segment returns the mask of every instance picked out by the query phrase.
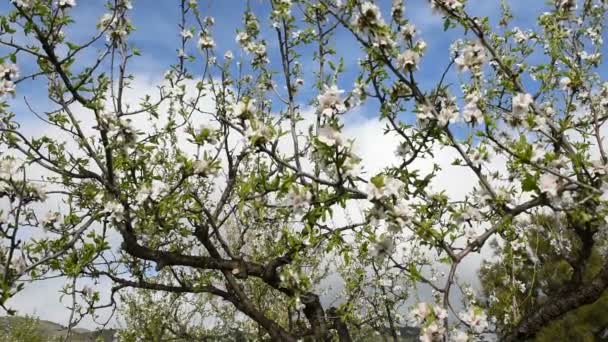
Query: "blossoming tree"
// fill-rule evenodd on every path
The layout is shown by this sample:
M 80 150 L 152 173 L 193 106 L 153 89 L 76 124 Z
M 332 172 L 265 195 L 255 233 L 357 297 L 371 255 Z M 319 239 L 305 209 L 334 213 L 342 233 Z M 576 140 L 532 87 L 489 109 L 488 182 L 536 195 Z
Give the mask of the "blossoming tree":
M 563 316 L 597 300 L 608 287 L 606 182 L 608 161 L 603 139 L 608 112 L 608 83 L 602 80 L 602 37 L 607 5 L 603 0 L 556 0 L 538 15 L 535 28 L 525 31 L 512 25 L 513 15 L 506 0 L 497 18 L 471 16 L 472 0 L 432 0 L 425 3 L 443 20 L 446 34 L 459 36 L 445 52 L 447 64 L 420 80 L 427 47 L 403 1 L 321 0 L 268 0 L 267 13 L 248 8 L 235 32 L 241 51 L 219 51 L 214 40 L 214 19 L 205 15 L 197 1 L 177 0 L 179 36 L 176 59 L 156 91 L 136 100 L 127 96 L 138 80 L 130 68 L 143 52 L 128 41 L 135 29 L 129 18 L 134 9 L 129 0 L 110 0 L 90 41 L 75 41 L 67 31 L 79 21 L 70 14 L 85 1 L 11 0 L 12 12 L 0 15 L 0 104 L 1 290 L 0 305 L 10 312 L 11 298 L 31 282 L 57 276 L 69 279 L 63 292 L 71 298 L 70 328 L 86 316 L 124 305 L 131 314 L 125 340 L 141 338 L 222 339 L 230 331 L 248 339 L 353 341 L 376 335 L 397 341 L 405 326 L 419 326 L 420 341 L 526 340 L 534 337 Z M 357 153 L 357 136 L 348 135 L 349 115 L 362 108 L 372 112 L 394 139 L 397 159 L 372 172 Z M 443 165 L 435 157 L 448 150 L 450 167 L 468 169 L 468 178 L 451 180 L 471 187 L 464 196 L 456 196 L 436 185 Z M 21 90 L 42 79 L 47 100 L 43 112 L 31 106 L 14 107 Z M 347 76 L 337 35 L 348 36 L 365 55 Z M 462 272 L 482 256 L 482 287 Z M 47 129 L 31 131 L 24 117 L 34 115 Z M 138 306 L 154 308 L 140 313 L 146 322 L 136 319 Z M 111 288 L 89 285 L 104 280 L 113 283 Z M 546 268 L 549 261 L 561 268 Z

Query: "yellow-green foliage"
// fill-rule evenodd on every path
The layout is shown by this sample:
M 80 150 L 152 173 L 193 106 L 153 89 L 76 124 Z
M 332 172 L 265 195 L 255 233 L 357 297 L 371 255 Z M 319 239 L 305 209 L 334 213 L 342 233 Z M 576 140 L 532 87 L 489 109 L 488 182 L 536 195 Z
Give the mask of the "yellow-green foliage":
M 30 316 L 26 316 L 25 318 L 12 320 L 10 325 L 7 325 L 0 333 L 0 341 L 21 342 L 41 342 L 45 341 L 38 327 L 39 323 L 38 319 Z
M 567 314 L 564 318 L 549 325 L 540 332 L 536 340 L 539 342 L 551 342 L 560 341 L 593 342 L 598 341 L 597 335 L 604 329 L 608 328 L 608 292 L 604 292 L 601 298 L 593 304 L 587 305 Z

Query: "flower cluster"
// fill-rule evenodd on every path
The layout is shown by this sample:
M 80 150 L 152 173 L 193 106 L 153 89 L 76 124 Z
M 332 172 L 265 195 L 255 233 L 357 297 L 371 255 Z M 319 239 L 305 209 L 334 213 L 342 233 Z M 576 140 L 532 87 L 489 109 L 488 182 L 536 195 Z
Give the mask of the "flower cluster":
M 483 118 L 483 114 L 479 107 L 480 95 L 474 91 L 473 93 L 467 94 L 465 98 L 466 103 L 463 109 L 463 117 L 464 121 L 472 124 L 479 123 Z
M 517 43 L 522 44 L 526 42 L 529 38 L 530 35 L 519 28 L 517 27 L 515 27 L 512 31 L 513 37 Z
M 331 126 L 327 125 L 319 128 L 317 138 L 322 144 L 329 146 L 335 146 L 339 147 L 345 145 L 347 141 L 338 130 Z
M 285 200 L 286 204 L 293 209 L 296 214 L 302 213 L 305 209 L 309 207 L 312 197 L 309 191 L 305 189 L 300 189 L 296 187 L 292 187 L 288 193 Z
M 360 31 L 369 33 L 373 30 L 385 25 L 385 23 L 382 17 L 379 7 L 372 2 L 368 1 L 362 3 L 360 7 L 355 9 L 355 14 L 351 22 L 352 26 Z
M 564 11 L 571 11 L 575 9 L 576 9 L 576 1 L 574 0 L 557 0 L 555 1 L 558 8 Z
M 528 113 L 530 106 L 534 101 L 531 95 L 527 93 L 519 93 L 513 97 L 512 102 L 512 113 L 514 117 L 519 117 Z
M 394 252 L 395 246 L 394 239 L 391 235 L 383 234 L 375 241 L 372 252 L 374 256 L 379 259 L 383 259 L 385 257 L 390 255 Z
M 17 67 L 15 64 L 5 63 L 0 65 L 0 97 L 1 97 L 7 94 L 13 94 L 14 96 L 15 90 L 15 86 L 14 82 L 19 76 L 19 72 Z
M 102 126 L 106 129 L 108 133 L 108 137 L 112 139 L 118 145 L 124 147 L 131 146 L 135 142 L 136 138 L 137 131 L 133 125 L 131 120 L 123 118 L 118 117 L 112 113 L 107 113 L 102 116 Z
M 198 46 L 202 49 L 211 49 L 215 47 L 215 43 L 213 39 L 209 33 L 207 32 L 201 32 L 199 35 Z
M 5 158 L 0 160 L 0 177 L 9 179 L 13 177 L 16 173 L 19 170 L 20 166 L 17 160 L 13 158 L 9 157 Z
M 448 316 L 447 310 L 438 306 L 433 306 L 427 303 L 422 302 L 417 304 L 415 308 L 410 311 L 410 320 L 414 326 L 421 326 L 421 332 L 420 341 L 424 342 L 443 341 L 443 338 L 446 333 L 443 322 Z
M 263 122 L 255 120 L 251 120 L 251 123 L 247 130 L 247 137 L 250 143 L 255 146 L 264 144 L 272 139 L 274 135 L 274 130 L 269 126 Z
M 48 227 L 51 226 L 55 223 L 61 219 L 61 214 L 58 212 L 48 211 L 45 216 L 41 222 L 44 227 Z
M 557 197 L 559 186 L 559 178 L 553 174 L 547 173 L 541 176 L 539 183 L 539 188 L 541 192 L 553 197 Z
M 317 109 L 319 113 L 325 116 L 329 117 L 335 114 L 340 114 L 346 111 L 346 107 L 344 101 L 341 96 L 345 91 L 338 89 L 336 85 L 329 86 L 325 85 L 323 93 L 317 96 L 318 107 Z
M 465 72 L 463 71 L 471 70 L 475 75 L 479 75 L 483 66 L 487 59 L 484 46 L 478 42 L 468 42 L 463 49 L 459 52 L 458 56 L 454 61 L 460 71 Z
M 431 6 L 433 12 L 441 14 L 445 14 L 446 10 L 455 11 L 460 10 L 463 6 L 463 4 L 461 0 L 430 0 Z
M 360 7 L 354 9 L 355 14 L 354 15 L 351 24 L 356 31 L 369 35 L 373 45 L 380 48 L 391 48 L 395 46 L 395 43 L 377 5 L 370 1 L 366 1 L 360 5 Z
M 397 196 L 404 185 L 401 181 L 392 177 L 379 175 L 372 178 L 368 184 L 367 190 L 368 200 L 378 200 L 387 197 L 393 196 Z
M 438 107 L 439 109 L 437 115 L 435 116 L 437 109 L 430 105 L 426 104 L 422 104 L 418 105 L 417 110 L 417 118 L 419 122 L 423 124 L 427 124 L 431 120 L 436 120 L 440 126 L 445 126 L 456 121 L 459 115 L 459 110 L 456 104 L 455 97 L 441 96 L 438 101 Z
M 14 269 L 17 274 L 21 274 L 22 273 L 26 270 L 27 266 L 26 260 L 20 255 L 16 255 L 11 262 L 11 265 Z
M 119 203 L 115 201 L 109 201 L 105 202 L 104 207 L 102 213 L 107 214 L 110 219 L 122 220 L 124 213 L 124 207 Z M 100 199 L 99 198 L 98 202 L 102 200 Z
M 209 160 L 205 159 L 202 159 L 194 161 L 193 166 L 193 173 L 204 177 L 209 175 L 213 175 L 217 173 L 217 169 L 213 167 L 212 163 Z
M 274 18 L 282 18 L 289 17 L 291 14 L 291 4 L 292 6 L 291 0 L 275 0 L 274 3 L 274 8 L 275 8 L 272 14 Z
M 126 10 L 130 8 L 130 2 L 125 0 L 119 1 L 117 9 L 113 12 L 104 14 L 99 21 L 97 25 L 99 29 L 107 32 L 106 38 L 108 42 L 112 42 L 116 44 L 123 43 L 130 32 L 134 29 L 132 24 L 125 14 Z
M 24 9 L 27 9 L 31 7 L 35 4 L 36 1 L 34 0 L 11 0 L 11 3 L 15 4 L 15 5 Z
M 405 71 L 416 69 L 420 61 L 420 55 L 417 51 L 411 50 L 407 50 L 402 53 L 398 55 L 396 63 L 397 67 Z
M 256 39 L 259 33 L 259 24 L 256 17 L 250 12 L 245 13 L 245 30 L 237 33 L 236 38 L 236 42 L 243 47 L 244 51 L 253 55 L 252 65 L 257 66 L 268 62 L 266 43 L 263 41 L 257 41 Z
M 489 327 L 487 314 L 479 307 L 471 306 L 468 311 L 459 313 L 459 316 L 462 321 L 468 325 L 469 329 L 476 333 L 482 333 Z
M 251 118 L 256 111 L 255 100 L 246 97 L 232 104 L 230 108 L 233 117 L 243 119 Z
M 138 192 L 136 196 L 136 203 L 141 204 L 148 199 L 150 199 L 154 201 L 158 201 L 162 195 L 166 193 L 168 189 L 168 185 L 162 181 L 155 179 L 149 184 L 142 187 Z
M 75 7 L 76 5 L 76 0 L 57 0 L 56 2 L 57 6 L 63 9 Z
M 27 189 L 28 191 L 28 195 L 32 200 L 37 201 L 45 201 L 47 198 L 47 194 L 44 188 L 38 184 L 30 182 L 28 185 Z
M 191 133 L 195 143 L 201 145 L 207 144 L 214 145 L 218 143 L 218 134 L 220 133 L 213 128 L 205 124 L 201 124 L 198 128 L 194 129 L 187 130 L 188 133 Z

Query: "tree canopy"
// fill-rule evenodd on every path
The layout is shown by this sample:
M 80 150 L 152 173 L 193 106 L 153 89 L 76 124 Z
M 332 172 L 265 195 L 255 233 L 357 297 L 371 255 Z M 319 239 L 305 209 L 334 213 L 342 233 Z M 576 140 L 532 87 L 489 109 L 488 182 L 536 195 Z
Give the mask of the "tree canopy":
M 12 298 L 32 283 L 59 276 L 67 280 L 60 294 L 70 312 L 69 330 L 87 316 L 105 325 L 119 315 L 126 326 L 119 333 L 123 341 L 209 340 L 337 341 L 398 340 L 413 336 L 421 341 L 546 340 L 596 340 L 608 335 L 608 191 L 608 156 L 604 139 L 608 114 L 608 84 L 602 52 L 608 3 L 604 0 L 551 0 L 537 13 L 512 11 L 513 1 L 501 1 L 494 15 L 476 15 L 480 0 L 380 1 L 352 0 L 265 0 L 246 2 L 239 22 L 223 23 L 226 13 L 210 17 L 206 0 L 174 0 L 175 52 L 166 70 L 153 85 L 136 72 L 145 59 L 160 58 L 161 51 L 139 46 L 132 37 L 140 33 L 131 18 L 141 8 L 154 6 L 147 1 L 110 0 L 98 8 L 82 0 L 11 0 L 0 18 L 0 306 L 12 315 Z M 420 31 L 414 6 L 430 8 L 443 23 L 443 31 L 430 38 Z M 363 146 L 380 155 L 389 147 L 395 156 L 372 164 L 361 153 Z M 83 7 L 96 12 L 97 23 L 86 23 L 73 13 Z M 378 123 L 379 130 L 352 129 L 354 122 L 362 117 Z M 228 51 L 217 37 L 227 31 L 239 48 Z M 440 36 L 450 43 L 440 49 L 428 47 Z

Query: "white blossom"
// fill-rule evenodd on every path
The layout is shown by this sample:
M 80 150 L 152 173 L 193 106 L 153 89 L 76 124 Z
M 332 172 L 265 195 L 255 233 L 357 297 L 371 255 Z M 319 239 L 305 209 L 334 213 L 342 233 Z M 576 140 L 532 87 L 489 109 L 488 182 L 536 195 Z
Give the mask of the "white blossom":
M 438 6 L 442 5 L 446 7 L 451 10 L 456 10 L 461 9 L 463 5 L 461 1 L 457 0 L 431 0 L 432 6 Z
M 487 317 L 486 313 L 479 308 L 471 306 L 468 311 L 459 313 L 459 317 L 467 324 L 468 324 L 472 331 L 476 333 L 481 333 L 488 328 L 488 324 Z
M 512 102 L 512 110 L 514 115 L 519 116 L 519 115 L 524 114 L 528 112 L 530 106 L 533 102 L 534 101 L 531 95 L 527 93 L 519 93 L 513 97 Z
M 5 64 L 0 64 L 0 79 L 5 79 L 11 81 L 12 81 L 19 77 L 19 70 L 17 66 L 17 65 L 10 63 L 3 63 Z
M 324 126 L 319 128 L 318 133 L 317 139 L 322 143 L 328 146 L 340 146 L 345 145 L 346 141 L 339 131 L 330 126 Z
M 558 177 L 554 175 L 549 173 L 544 173 L 540 178 L 540 182 L 539 187 L 541 191 L 541 192 L 546 193 L 554 197 L 557 196 L 558 189 L 559 185 L 558 183 L 559 179 Z
M 1 97 L 7 94 L 15 94 L 16 88 L 14 83 L 10 81 L 4 79 L 0 79 L 0 97 Z
M 403 183 L 399 180 L 392 177 L 383 177 L 383 182 L 380 186 L 371 181 L 368 184 L 368 189 L 367 191 L 368 195 L 368 199 L 380 199 L 385 197 L 396 196 L 398 195 L 400 190 L 403 186 Z
M 427 43 L 423 40 L 421 39 L 417 41 L 415 47 L 417 51 L 425 52 L 423 51 L 425 51 L 427 47 Z
M 82 290 L 83 295 L 88 298 L 92 298 L 94 292 L 92 287 L 88 285 L 85 285 Z
M 374 28 L 385 24 L 384 23 L 379 8 L 373 2 L 367 1 L 361 4 L 360 8 L 354 8 L 355 15 L 351 24 L 357 29 L 361 31 L 365 31 L 370 28 Z
M 388 235 L 383 235 L 376 241 L 373 247 L 373 255 L 378 258 L 383 258 L 387 256 L 392 254 L 395 248 L 393 238 Z
M 403 70 L 410 70 L 415 69 L 418 65 L 420 61 L 420 57 L 419 53 L 413 50 L 406 50 L 397 57 L 396 66 Z
M 410 312 L 409 315 L 410 320 L 413 324 L 417 326 L 423 323 L 432 312 L 432 306 L 427 303 L 423 302 L 419 302 Z
M 240 118 L 249 116 L 253 114 L 256 110 L 255 104 L 255 100 L 246 98 L 231 105 L 231 110 L 234 117 Z
M 466 103 L 463 109 L 463 118 L 465 122 L 472 123 L 476 123 L 480 122 L 483 118 L 483 112 L 479 109 L 478 104 L 480 98 L 479 94 L 475 93 L 470 93 L 465 98 Z
M 212 171 L 210 162 L 209 161 L 205 159 L 200 159 L 202 160 L 198 160 L 194 161 L 193 166 L 194 166 L 194 170 L 193 170 L 195 174 L 204 175 L 205 175 L 209 174 L 211 170 Z
M 53 224 L 59 220 L 61 216 L 60 213 L 51 211 L 50 211 L 48 212 L 47 212 L 41 223 L 42 223 L 43 226 L 49 226 Z
M 434 312 L 436 319 L 441 320 L 443 320 L 447 318 L 448 317 L 448 313 L 446 309 L 442 307 L 436 306 L 435 305 L 433 312 L 434 310 Z
M 59 0 L 56 2 L 58 6 L 62 8 L 75 7 L 76 5 L 76 0 Z
M 104 206 L 104 210 L 103 211 L 104 213 L 109 215 L 110 218 L 114 218 L 118 220 L 122 219 L 122 218 L 124 214 L 124 207 L 119 203 L 115 201 L 107 201 Z
M 344 93 L 344 90 L 338 89 L 336 85 L 329 86 L 325 85 L 323 93 L 317 96 L 318 108 L 318 112 L 326 116 L 330 116 L 335 113 L 343 113 L 346 109 L 343 99 L 341 99 L 341 94 Z
M 559 81 L 560 88 L 565 91 L 569 89 L 570 89 L 572 81 L 571 80 L 569 77 L 562 77 Z
M 455 60 L 455 62 L 460 71 L 472 70 L 476 72 L 480 71 L 480 67 L 485 63 L 486 59 L 485 47 L 479 42 L 473 43 L 468 43 L 460 52 L 458 56 Z
M 26 9 L 32 7 L 35 2 L 35 0 L 11 0 L 11 4 L 12 3 L 18 6 Z
M 180 36 L 185 40 L 191 39 L 193 36 L 193 35 L 192 31 L 185 29 L 180 32 Z
M 251 127 L 249 127 L 247 133 L 247 137 L 252 144 L 256 145 L 263 144 L 269 141 L 273 138 L 273 130 L 269 126 L 262 122 L 257 121 L 253 121 Z
M 433 321 L 430 325 L 423 327 L 419 340 L 422 342 L 438 342 L 443 341 L 443 337 L 445 333 L 445 329 L 440 321 Z
M 209 35 L 205 33 L 204 33 L 200 35 L 198 43 L 199 47 L 203 49 L 213 48 L 215 47 L 215 43 L 212 37 Z
M 295 210 L 296 213 L 302 213 L 310 204 L 312 197 L 310 193 L 306 190 L 297 189 L 296 187 L 292 187 L 288 193 L 286 199 L 286 204 Z
M 534 117 L 534 124 L 533 129 L 537 131 L 548 131 L 549 129 L 548 119 L 544 116 L 540 116 L 540 115 Z
M 238 32 L 235 39 L 237 43 L 238 43 L 243 46 L 245 46 L 250 39 L 250 37 L 247 33 L 243 31 L 244 32 Z
M 11 178 L 16 174 L 20 167 L 20 166 L 19 162 L 15 159 L 11 158 L 5 158 L 0 160 L 0 177 Z
M 266 55 L 266 48 L 265 44 L 261 43 L 251 43 L 247 45 L 246 50 L 256 55 L 257 58 L 264 58 Z
M 410 153 L 411 149 L 409 145 L 410 144 L 402 143 L 400 144 L 399 144 L 395 151 L 395 156 L 402 158 L 404 158 Z
M 401 31 L 405 38 L 410 38 L 414 37 L 417 31 L 417 30 L 414 24 L 410 23 L 407 24 L 403 26 Z
M 445 106 L 439 112 L 437 117 L 437 121 L 440 126 L 444 126 L 456 121 L 458 117 L 458 109 L 453 106 Z
M 576 9 L 576 0 L 555 0 L 556 4 L 558 7 L 559 8 L 566 11 L 570 11 Z
M 515 279 L 513 282 L 513 284 L 516 288 L 518 290 L 522 293 L 525 293 L 526 289 L 526 285 L 522 281 Z
M 468 206 L 465 210 L 461 215 L 462 219 L 466 221 L 470 221 L 471 220 L 475 221 L 479 221 L 483 218 L 481 212 L 476 208 Z
M 154 200 L 157 200 L 169 190 L 169 189 L 168 185 L 164 182 L 160 180 L 154 179 L 151 183 L 151 187 L 150 198 Z
M 472 149 L 468 154 L 469 159 L 474 167 L 480 167 L 483 160 L 484 160 L 484 156 L 480 150 L 478 149 Z
M 393 209 L 394 213 L 398 216 L 405 219 L 410 220 L 415 213 L 415 212 L 412 208 L 405 200 L 401 199 L 400 198 L 397 202 L 397 203 Z
M 0 64 L 0 98 L 6 94 L 10 94 L 15 95 L 16 87 L 14 81 L 19 75 L 18 67 L 14 64 L 7 63 L 5 64 Z
M 20 274 L 24 272 L 27 267 L 26 260 L 20 255 L 15 255 L 11 263 L 12 266 L 18 274 Z
M 521 44 L 527 41 L 529 36 L 518 27 L 515 27 L 512 32 L 513 32 L 513 36 L 517 43 Z
M 38 184 L 36 183 L 30 183 L 29 186 L 30 193 L 33 198 L 39 201 L 45 201 L 47 198 L 47 194 L 44 188 Z
M 416 113 L 417 119 L 422 122 L 426 122 L 430 119 L 434 118 L 433 109 L 434 108 L 430 105 L 424 104 L 418 106 Z

